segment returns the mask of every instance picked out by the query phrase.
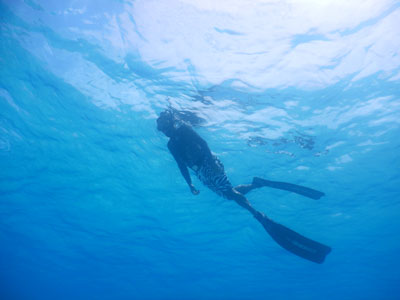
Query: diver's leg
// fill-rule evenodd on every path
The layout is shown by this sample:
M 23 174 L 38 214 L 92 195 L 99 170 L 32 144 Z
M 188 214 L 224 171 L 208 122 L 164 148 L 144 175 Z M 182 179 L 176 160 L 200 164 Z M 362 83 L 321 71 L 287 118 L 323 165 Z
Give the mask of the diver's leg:
M 224 195 L 227 199 L 232 200 L 239 204 L 241 206 L 249 211 L 254 217 L 259 218 L 263 216 L 264 215 L 252 207 L 250 203 L 244 195 L 236 190 L 237 189 L 233 188 L 232 189 L 226 192 L 225 193 Z
M 244 195 L 248 193 L 250 191 L 255 188 L 252 184 L 248 184 L 246 185 L 241 185 L 234 187 L 235 190 Z
M 268 186 L 269 186 L 268 183 L 271 182 L 257 177 L 254 177 L 252 183 L 250 184 L 240 185 L 235 187 L 234 189 L 240 193 L 244 195 L 254 189 L 263 187 Z
M 244 195 L 254 189 L 266 186 L 268 186 L 265 182 L 266 180 L 256 177 L 254 177 L 252 183 L 250 184 L 240 185 L 235 187 L 234 189 L 240 193 Z

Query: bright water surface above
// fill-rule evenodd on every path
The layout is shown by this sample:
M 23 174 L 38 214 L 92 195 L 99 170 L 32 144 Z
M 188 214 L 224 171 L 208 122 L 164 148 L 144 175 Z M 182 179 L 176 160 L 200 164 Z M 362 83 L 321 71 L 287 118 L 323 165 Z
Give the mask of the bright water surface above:
M 400 258 L 400 3 L 394 0 L 316 1 L 235 0 L 227 1 L 204 0 L 72 1 L 0 0 L 0 299 L 389 299 L 399 299 Z M 264 188 L 247 194 L 252 204 L 275 220 L 309 237 L 331 246 L 333 250 L 322 266 L 303 260 L 280 248 L 250 215 L 234 203 L 220 198 L 193 179 L 201 195 L 192 196 L 166 146 L 167 139 L 155 129 L 155 118 L 167 105 L 195 113 L 201 122 L 196 129 L 222 161 L 233 184 L 250 183 L 253 176 L 305 185 L 325 192 L 326 196 L 317 201 L 286 192 Z

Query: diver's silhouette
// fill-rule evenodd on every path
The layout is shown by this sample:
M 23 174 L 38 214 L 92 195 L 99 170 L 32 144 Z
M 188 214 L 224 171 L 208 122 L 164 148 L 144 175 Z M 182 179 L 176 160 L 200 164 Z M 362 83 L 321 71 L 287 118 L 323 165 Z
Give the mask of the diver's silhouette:
M 266 186 L 293 192 L 315 199 L 319 199 L 324 193 L 305 187 L 288 183 L 272 181 L 254 177 L 251 184 L 233 187 L 225 174 L 223 165 L 216 156 L 212 154 L 205 140 L 200 137 L 192 128 L 190 125 L 182 121 L 172 109 L 167 109 L 161 113 L 157 121 L 157 129 L 169 137 L 168 148 L 176 161 L 180 170 L 192 193 L 196 196 L 199 192 L 192 183 L 188 168 L 192 169 L 196 174 L 202 183 L 221 196 L 234 201 L 247 210 L 258 220 L 274 240 L 285 249 L 301 257 L 317 263 L 322 263 L 327 255 L 331 250 L 331 248 L 318 242 L 312 240 L 305 237 L 282 225 L 275 222 L 262 213 L 253 208 L 244 195 L 253 189 Z

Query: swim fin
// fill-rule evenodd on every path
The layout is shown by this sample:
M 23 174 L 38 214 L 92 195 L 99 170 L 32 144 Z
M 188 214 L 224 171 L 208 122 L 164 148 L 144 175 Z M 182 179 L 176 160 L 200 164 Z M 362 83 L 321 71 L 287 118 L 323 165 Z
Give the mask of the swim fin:
M 280 246 L 298 256 L 316 263 L 320 264 L 324 262 L 326 256 L 331 252 L 331 248 L 316 241 L 310 239 L 301 235 L 290 229 L 282 225 L 277 223 L 265 216 L 259 216 L 255 218 L 257 218 L 266 230 L 270 235 Z
M 325 195 L 324 193 L 310 188 L 294 184 L 284 182 L 272 181 L 256 177 L 254 177 L 253 180 L 252 185 L 255 187 L 265 187 L 263 186 L 284 190 L 296 193 L 301 195 L 307 197 L 317 200 L 321 198 L 321 197 Z

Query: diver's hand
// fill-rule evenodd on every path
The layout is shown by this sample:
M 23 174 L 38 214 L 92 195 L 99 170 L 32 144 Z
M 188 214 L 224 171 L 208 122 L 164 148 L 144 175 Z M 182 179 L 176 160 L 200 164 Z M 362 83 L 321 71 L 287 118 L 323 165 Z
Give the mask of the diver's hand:
M 193 195 L 197 195 L 201 192 L 195 188 L 193 184 L 192 184 L 189 186 L 191 191 Z

